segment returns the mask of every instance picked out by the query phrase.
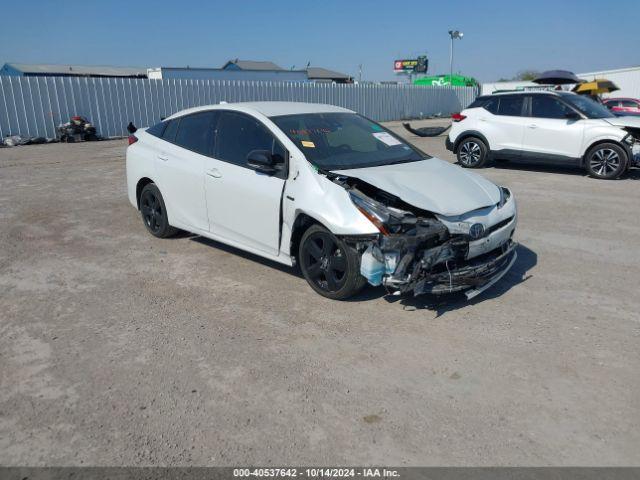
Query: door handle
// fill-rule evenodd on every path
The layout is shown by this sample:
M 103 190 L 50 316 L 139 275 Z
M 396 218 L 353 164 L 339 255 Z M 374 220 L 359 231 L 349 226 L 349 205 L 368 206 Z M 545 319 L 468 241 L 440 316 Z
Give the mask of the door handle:
M 527 128 L 536 129 L 537 127 L 537 125 L 535 124 L 531 124 L 527 126 L 529 127 Z
M 207 170 L 206 173 L 209 176 L 216 178 L 221 178 L 222 176 L 221 172 L 218 169 L 214 168 L 213 169 Z
M 158 154 L 157 157 L 160 160 L 165 162 L 169 160 L 169 157 L 165 154 Z

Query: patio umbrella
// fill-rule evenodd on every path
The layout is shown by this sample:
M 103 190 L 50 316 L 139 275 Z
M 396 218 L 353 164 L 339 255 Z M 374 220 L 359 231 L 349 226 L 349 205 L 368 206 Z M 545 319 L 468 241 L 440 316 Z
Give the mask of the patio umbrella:
M 573 91 L 580 94 L 596 95 L 605 93 L 609 93 L 620 89 L 616 84 L 609 80 L 605 79 L 595 79 L 595 80 L 587 82 L 582 83 L 575 86 L 572 90 Z
M 550 70 L 544 72 L 539 76 L 533 80 L 534 83 L 550 85 L 555 85 L 574 84 L 582 82 L 573 72 L 562 70 Z

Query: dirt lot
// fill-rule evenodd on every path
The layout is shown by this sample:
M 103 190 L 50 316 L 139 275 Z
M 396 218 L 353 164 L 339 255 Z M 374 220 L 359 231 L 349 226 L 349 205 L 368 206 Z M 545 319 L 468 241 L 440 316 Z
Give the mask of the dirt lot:
M 0 465 L 264 465 L 299 464 L 488 465 L 640 465 L 640 294 L 640 222 L 640 172 L 620 181 L 595 181 L 576 171 L 502 165 L 482 171 L 489 179 L 512 188 L 520 205 L 519 259 L 513 270 L 496 287 L 469 303 L 459 301 L 437 304 L 427 298 L 391 301 L 381 289 L 369 289 L 355 301 L 338 303 L 319 297 L 296 272 L 211 241 L 185 235 L 168 241 L 152 238 L 125 197 L 124 140 L 70 145 L 59 144 L 0 149 Z M 444 149 L 444 137 L 424 140 L 410 136 L 424 151 L 454 161 Z

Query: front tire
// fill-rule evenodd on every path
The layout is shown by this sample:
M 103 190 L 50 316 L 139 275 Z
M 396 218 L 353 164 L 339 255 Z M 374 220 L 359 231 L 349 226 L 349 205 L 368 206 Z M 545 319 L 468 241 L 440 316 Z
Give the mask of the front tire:
M 486 165 L 488 157 L 488 148 L 482 140 L 476 137 L 468 137 L 463 140 L 458 147 L 457 152 L 457 160 L 464 168 L 480 168 Z
M 589 175 L 595 178 L 609 180 L 618 178 L 626 169 L 628 160 L 627 155 L 623 148 L 613 143 L 604 143 L 595 146 L 588 152 L 585 158 L 585 166 Z
M 366 283 L 366 279 L 360 275 L 360 256 L 358 252 L 343 241 L 334 236 L 330 231 L 319 225 L 313 225 L 304 232 L 300 242 L 298 256 L 300 267 L 303 275 L 313 290 L 325 297 L 338 300 L 347 299 L 360 291 Z
M 169 225 L 165 204 L 162 196 L 159 190 L 155 184 L 149 182 L 142 190 L 139 201 L 141 215 L 145 226 L 152 235 L 159 238 L 166 238 L 175 234 L 177 229 Z

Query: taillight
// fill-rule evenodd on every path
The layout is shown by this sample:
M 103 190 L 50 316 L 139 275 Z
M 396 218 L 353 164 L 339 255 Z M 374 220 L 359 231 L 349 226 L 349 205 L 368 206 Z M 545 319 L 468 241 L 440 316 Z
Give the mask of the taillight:
M 453 122 L 459 122 L 467 118 L 466 116 L 459 113 L 453 113 L 451 117 Z
M 135 135 L 129 135 L 128 138 L 128 145 L 131 145 L 139 140 L 138 139 Z

